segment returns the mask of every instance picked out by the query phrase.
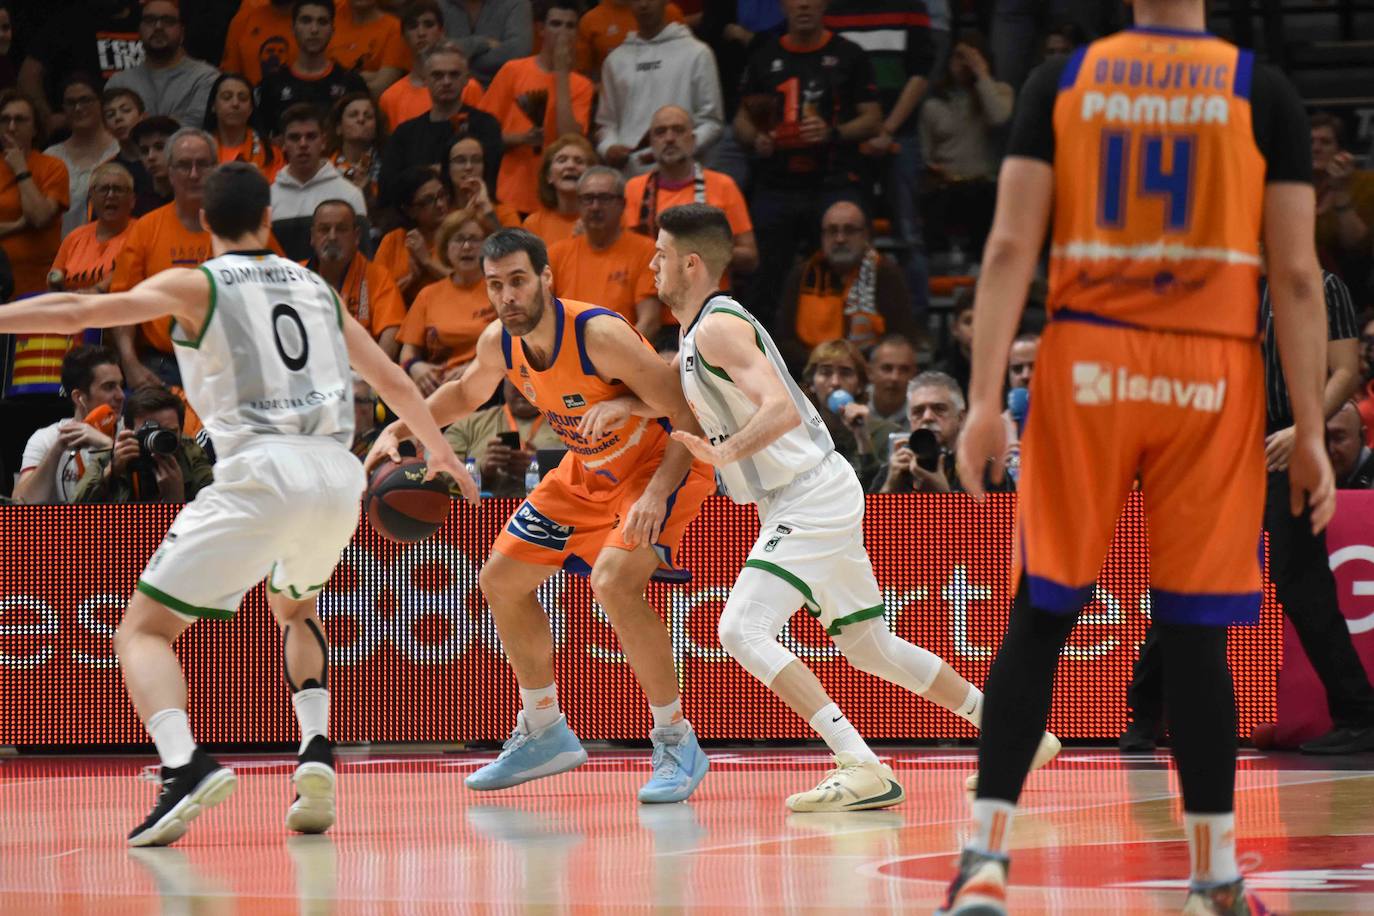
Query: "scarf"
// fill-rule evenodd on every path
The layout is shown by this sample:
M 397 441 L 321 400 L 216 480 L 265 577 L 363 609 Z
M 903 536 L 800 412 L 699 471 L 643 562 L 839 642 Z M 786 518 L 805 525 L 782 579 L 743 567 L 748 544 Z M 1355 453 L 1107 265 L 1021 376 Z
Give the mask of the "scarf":
M 633 230 L 654 239 L 658 232 L 657 222 L 658 209 L 657 201 L 661 172 L 655 168 L 648 176 L 640 207 L 639 218 Z M 700 164 L 694 163 L 692 180 L 694 189 L 694 203 L 706 203 L 706 184 L 703 170 Z

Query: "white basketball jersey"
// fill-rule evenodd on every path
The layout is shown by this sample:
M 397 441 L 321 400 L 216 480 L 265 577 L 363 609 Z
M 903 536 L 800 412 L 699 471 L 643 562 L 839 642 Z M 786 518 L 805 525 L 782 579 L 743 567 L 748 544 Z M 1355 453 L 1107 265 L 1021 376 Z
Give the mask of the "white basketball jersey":
M 705 317 L 716 311 L 742 318 L 753 327 L 757 344 L 787 389 L 803 422 L 752 456 L 717 469 L 725 493 L 737 503 L 753 503 L 790 483 L 795 477 L 814 468 L 834 451 L 833 441 L 815 407 L 794 382 L 778 349 L 763 326 L 730 296 L 719 294 L 710 298 L 681 338 L 679 361 L 680 375 L 685 397 L 709 440 L 718 444 L 738 432 L 759 409 L 740 389 L 725 371 L 709 364 L 697 351 L 693 335 Z
M 327 437 L 349 448 L 353 439 L 354 421 L 351 372 L 343 330 L 342 308 L 329 284 L 309 269 L 269 252 L 230 253 L 207 261 L 200 267 L 211 280 L 211 306 L 198 336 L 192 337 L 176 326 L 172 333 L 187 398 L 211 436 L 217 455 L 227 457 L 259 437 L 279 435 Z

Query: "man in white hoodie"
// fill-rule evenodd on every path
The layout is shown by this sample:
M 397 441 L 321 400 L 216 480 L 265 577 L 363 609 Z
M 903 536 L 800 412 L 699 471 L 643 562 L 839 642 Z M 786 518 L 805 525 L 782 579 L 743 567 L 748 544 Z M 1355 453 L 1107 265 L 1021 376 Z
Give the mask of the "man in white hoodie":
M 309 104 L 300 103 L 288 109 L 282 116 L 283 150 L 286 166 L 277 175 L 271 189 L 272 231 L 287 257 L 301 262 L 312 255 L 310 234 L 313 215 L 319 204 L 329 200 L 340 200 L 349 204 L 360 217 L 366 217 L 366 202 L 360 189 L 342 176 L 332 164 L 325 160 L 325 135 L 322 114 Z M 365 227 L 362 237 L 367 238 Z
M 697 155 L 703 155 L 718 141 L 723 129 L 723 105 L 717 65 L 710 47 L 697 39 L 683 23 L 668 23 L 666 15 L 667 0 L 630 0 L 638 29 L 606 57 L 601 72 L 600 100 L 596 118 L 598 134 L 597 149 L 606 164 L 634 175 L 649 171 L 655 163 L 647 137 L 654 114 L 665 105 L 677 105 L 692 114 Z

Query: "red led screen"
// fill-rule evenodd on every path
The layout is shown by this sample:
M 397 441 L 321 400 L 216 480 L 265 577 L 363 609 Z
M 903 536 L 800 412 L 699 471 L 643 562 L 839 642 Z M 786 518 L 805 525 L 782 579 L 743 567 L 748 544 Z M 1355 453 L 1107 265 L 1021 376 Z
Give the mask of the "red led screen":
M 504 739 L 513 724 L 518 694 L 477 586 L 479 568 L 514 502 L 492 500 L 475 509 L 458 506 L 439 535 L 419 545 L 394 545 L 363 525 L 320 602 L 331 645 L 332 735 L 344 742 L 453 742 Z M 5 507 L 0 519 L 0 745 L 140 743 L 147 738 L 123 691 L 110 640 L 116 621 L 142 567 L 174 516 L 174 507 Z M 882 496 L 869 498 L 865 535 L 894 631 L 940 655 L 974 683 L 982 683 L 1008 617 L 1007 575 L 1014 497 L 996 497 L 979 506 L 962 496 Z M 701 736 L 708 739 L 805 739 L 810 729 L 727 656 L 715 636 L 720 608 L 758 530 L 755 510 L 715 498 L 688 532 L 680 558 L 695 576 L 688 585 L 652 585 L 650 600 L 668 620 L 680 666 L 686 710 Z M 1135 653 L 1147 625 L 1148 601 L 1143 515 L 1135 499 L 1124 514 L 1097 590 L 1061 661 L 1050 727 L 1064 737 L 1114 739 L 1125 725 L 1124 695 Z M 190 681 L 191 719 L 199 741 L 238 743 L 295 741 L 297 732 L 282 671 L 279 635 L 260 588 L 250 594 L 234 621 L 201 621 L 177 645 Z M 554 626 L 560 696 L 574 728 L 585 740 L 643 738 L 651 725 L 645 701 L 585 580 L 558 575 L 540 593 Z M 967 738 L 974 731 L 950 713 L 849 667 L 810 617 L 801 612 L 783 634 L 788 647 L 812 665 L 863 734 L 876 739 Z M 1256 722 L 1273 721 L 1282 629 L 1279 610 L 1269 597 L 1259 627 L 1233 630 L 1230 649 L 1243 736 Z M 216 557 L 209 555 L 205 575 L 216 575 Z

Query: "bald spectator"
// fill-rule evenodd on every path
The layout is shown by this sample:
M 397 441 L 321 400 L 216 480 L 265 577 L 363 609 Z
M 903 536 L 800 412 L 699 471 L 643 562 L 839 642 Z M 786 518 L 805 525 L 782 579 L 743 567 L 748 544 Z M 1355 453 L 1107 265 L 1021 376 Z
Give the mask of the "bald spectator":
M 1374 489 L 1374 450 L 1365 444 L 1365 430 L 1364 423 L 1354 402 L 1347 402 L 1326 423 L 1326 443 L 1337 487 L 1341 489 L 1354 489 L 1365 490 Z
M 684 23 L 669 23 L 666 17 L 667 0 L 636 0 L 631 6 L 638 28 L 607 56 L 601 70 L 600 94 L 596 116 L 598 152 L 609 166 L 625 169 L 631 176 L 651 169 L 654 156 L 648 136 L 654 114 L 666 104 L 678 105 L 691 113 L 697 151 L 704 156 L 719 139 L 723 129 L 723 102 L 715 59 L 709 47 L 695 37 Z
M 785 284 L 776 326 L 776 343 L 791 367 L 802 365 L 812 348 L 827 340 L 846 339 L 863 350 L 872 347 L 886 332 L 912 336 L 917 332 L 911 314 L 910 299 L 900 265 L 872 247 L 868 218 L 854 202 L 840 201 L 826 210 L 821 220 L 821 250 L 793 268 Z
M 588 302 L 611 309 L 623 315 L 648 339 L 653 340 L 664 323 L 663 306 L 657 297 L 654 278 L 649 266 L 655 251 L 655 243 L 642 235 L 625 231 L 622 226 L 625 203 L 623 174 L 606 166 L 593 166 L 583 173 L 577 184 L 579 210 L 583 232 L 552 246 L 549 250 L 555 295 Z
M 900 431 L 910 431 L 910 422 L 906 397 L 909 383 L 916 376 L 919 366 L 918 355 L 914 346 L 908 338 L 899 334 L 888 334 L 873 347 L 869 359 L 869 373 L 871 377 L 868 402 L 875 417 L 888 422 Z
M 403 78 L 396 81 L 381 94 L 377 103 L 390 125 L 396 125 L 429 112 L 431 106 L 425 62 L 429 50 L 445 37 L 443 13 L 437 0 L 413 0 L 404 6 L 401 16 L 402 34 L 413 62 L 411 70 Z M 482 85 L 470 76 L 461 96 L 463 104 L 476 107 L 483 96 Z
M 172 0 L 147 0 L 142 7 L 139 31 L 145 57 L 139 66 L 123 70 L 109 79 L 105 89 L 131 89 L 141 98 L 148 114 L 172 117 L 184 126 L 201 127 L 207 109 L 211 88 L 220 73 L 214 66 L 187 56 L 183 46 L 185 33 L 178 4 Z
M 629 180 L 626 186 L 625 226 L 652 239 L 657 238 L 659 214 L 670 207 L 690 203 L 706 203 L 721 209 L 725 214 L 735 237 L 730 270 L 751 272 L 758 264 L 758 249 L 746 201 L 735 182 L 725 173 L 703 168 L 695 159 L 696 139 L 691 113 L 677 105 L 665 105 L 654 114 L 649 130 L 649 142 L 655 164 L 652 170 Z

